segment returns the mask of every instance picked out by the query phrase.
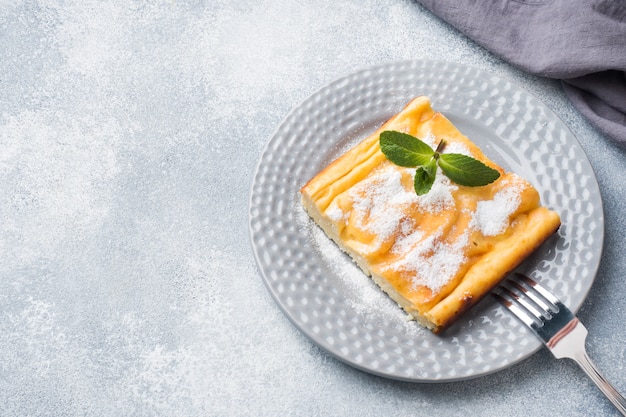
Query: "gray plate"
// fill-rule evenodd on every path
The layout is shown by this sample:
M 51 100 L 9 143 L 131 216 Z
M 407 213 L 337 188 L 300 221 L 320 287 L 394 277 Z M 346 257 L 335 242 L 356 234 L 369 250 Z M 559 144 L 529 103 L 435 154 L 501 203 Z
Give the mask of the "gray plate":
M 368 68 L 342 78 L 324 87 L 295 108 L 286 118 L 266 145 L 253 180 L 250 201 L 250 231 L 253 250 L 267 288 L 284 313 L 299 330 L 324 349 L 341 360 L 364 371 L 395 379 L 424 382 L 441 382 L 472 378 L 505 368 L 531 355 L 541 346 L 531 333 L 488 297 L 442 335 L 436 336 L 408 321 L 403 313 L 323 235 L 302 210 L 299 201 L 299 189 L 322 168 L 370 133 L 417 95 L 428 95 L 435 109 L 442 112 L 494 160 L 531 181 L 540 192 L 543 204 L 558 211 L 563 219 L 560 230 L 519 268 L 539 280 L 575 311 L 580 307 L 595 278 L 602 250 L 604 227 L 602 204 L 597 182 L 588 160 L 575 137 L 555 114 L 533 96 L 506 80 L 478 69 L 452 63 L 425 61 L 406 61 Z

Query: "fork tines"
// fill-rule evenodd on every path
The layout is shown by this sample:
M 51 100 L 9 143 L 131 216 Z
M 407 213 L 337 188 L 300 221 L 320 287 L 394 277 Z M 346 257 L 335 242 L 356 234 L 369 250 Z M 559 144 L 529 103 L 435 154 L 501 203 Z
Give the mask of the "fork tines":
M 516 273 L 514 277 L 510 277 L 491 293 L 498 301 L 531 329 L 544 343 L 550 350 L 556 358 L 569 358 L 574 360 L 585 372 L 619 411 L 622 415 L 626 416 L 626 400 L 600 373 L 588 356 L 585 349 L 585 341 L 588 334 L 587 330 L 565 305 L 547 290 L 529 277 Z
M 554 331 L 574 318 L 573 314 L 552 294 L 538 283 L 525 275 L 516 272 L 513 277 L 504 281 L 493 294 L 496 299 L 522 321 L 536 332 L 545 340 L 549 339 Z M 547 322 L 551 326 L 546 326 Z

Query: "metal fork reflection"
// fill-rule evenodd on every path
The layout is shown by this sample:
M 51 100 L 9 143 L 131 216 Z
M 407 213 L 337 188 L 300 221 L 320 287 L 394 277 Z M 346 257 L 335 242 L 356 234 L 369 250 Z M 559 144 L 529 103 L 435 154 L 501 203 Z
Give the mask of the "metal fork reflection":
M 517 273 L 514 277 L 504 281 L 492 294 L 498 301 L 536 334 L 550 350 L 557 359 L 568 358 L 573 360 L 579 365 L 617 409 L 626 417 L 626 400 L 600 373 L 597 368 L 587 355 L 585 344 L 588 331 L 569 309 L 545 288 L 527 276 Z

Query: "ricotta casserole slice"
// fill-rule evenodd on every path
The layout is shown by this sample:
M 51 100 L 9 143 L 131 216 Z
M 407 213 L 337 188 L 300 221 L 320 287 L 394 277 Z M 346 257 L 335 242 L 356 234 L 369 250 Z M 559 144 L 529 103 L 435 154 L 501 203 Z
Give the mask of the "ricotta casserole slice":
M 539 193 L 530 183 L 516 174 L 507 172 L 486 157 L 476 145 L 460 133 L 446 117 L 433 110 L 427 97 L 421 96 L 416 98 L 375 132 L 326 167 L 301 188 L 302 205 L 315 222 L 405 311 L 421 324 L 435 333 L 439 333 L 488 293 L 540 245 L 559 228 L 561 219 L 557 213 L 540 205 Z M 501 177 L 487 186 L 471 187 L 455 184 L 438 169 L 432 189 L 425 195 L 417 196 L 413 184 L 414 168 L 404 168 L 391 163 L 381 151 L 379 143 L 380 132 L 394 130 L 415 136 L 433 147 L 442 139 L 447 142 L 443 152 L 468 155 L 499 171 Z

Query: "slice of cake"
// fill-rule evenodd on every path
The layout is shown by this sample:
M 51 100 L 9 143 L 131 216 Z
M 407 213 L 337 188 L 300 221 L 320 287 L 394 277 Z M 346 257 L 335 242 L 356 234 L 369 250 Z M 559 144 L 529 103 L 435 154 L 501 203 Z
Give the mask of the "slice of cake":
M 559 214 L 540 205 L 539 193 L 531 184 L 516 174 L 507 172 L 486 157 L 476 145 L 460 133 L 448 119 L 432 109 L 429 98 L 422 96 L 414 99 L 399 113 L 390 119 L 377 131 L 323 169 L 301 189 L 302 204 L 312 218 L 388 295 L 421 324 L 436 333 L 447 327 L 492 289 L 559 228 L 560 222 Z M 379 138 L 382 131 L 399 131 L 419 138 L 434 149 L 442 139 L 447 144 L 442 152 L 467 155 L 498 171 L 500 177 L 489 185 L 474 187 L 463 186 L 453 182 L 438 169 L 432 188 L 425 195 L 417 195 L 414 188 L 415 168 L 404 168 L 391 163 L 380 149 Z

